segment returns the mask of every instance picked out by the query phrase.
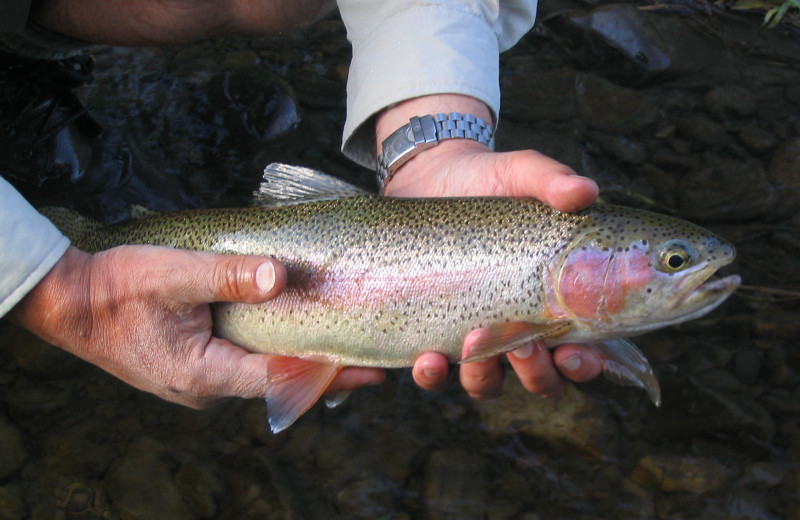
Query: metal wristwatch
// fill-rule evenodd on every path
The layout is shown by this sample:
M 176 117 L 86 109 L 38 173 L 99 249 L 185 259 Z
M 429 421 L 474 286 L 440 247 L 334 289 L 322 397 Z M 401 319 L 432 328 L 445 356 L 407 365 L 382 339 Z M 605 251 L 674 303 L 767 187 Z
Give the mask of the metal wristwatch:
M 412 117 L 408 123 L 391 134 L 383 141 L 382 152 L 378 157 L 377 164 L 377 174 L 380 191 L 384 188 L 399 167 L 422 151 L 437 145 L 443 140 L 459 138 L 476 140 L 494 149 L 494 137 L 492 127 L 482 119 L 471 114 L 463 114 L 455 112 L 447 114 L 441 113 L 434 115 L 428 115 Z

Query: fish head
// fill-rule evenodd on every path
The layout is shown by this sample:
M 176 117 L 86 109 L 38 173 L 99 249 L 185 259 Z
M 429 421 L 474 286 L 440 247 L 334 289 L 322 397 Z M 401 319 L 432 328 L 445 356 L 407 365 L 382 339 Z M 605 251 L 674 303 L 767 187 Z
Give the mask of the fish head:
M 741 283 L 739 276 L 711 279 L 719 268 L 732 262 L 736 256 L 733 245 L 703 228 L 677 218 L 626 208 L 600 205 L 586 211 L 587 217 L 577 229 L 568 245 L 552 259 L 546 270 L 547 303 L 551 315 L 569 319 L 585 332 L 586 338 L 620 337 L 634 335 L 701 316 L 721 304 Z

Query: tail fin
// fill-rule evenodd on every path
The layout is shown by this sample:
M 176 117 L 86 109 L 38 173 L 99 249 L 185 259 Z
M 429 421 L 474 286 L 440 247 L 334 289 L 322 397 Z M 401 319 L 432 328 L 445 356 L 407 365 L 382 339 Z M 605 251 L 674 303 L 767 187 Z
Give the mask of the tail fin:
M 37 210 L 46 217 L 65 235 L 69 238 L 72 244 L 80 249 L 86 249 L 87 235 L 90 233 L 96 232 L 103 227 L 103 224 L 92 219 L 83 216 L 71 209 L 63 207 L 47 207 Z

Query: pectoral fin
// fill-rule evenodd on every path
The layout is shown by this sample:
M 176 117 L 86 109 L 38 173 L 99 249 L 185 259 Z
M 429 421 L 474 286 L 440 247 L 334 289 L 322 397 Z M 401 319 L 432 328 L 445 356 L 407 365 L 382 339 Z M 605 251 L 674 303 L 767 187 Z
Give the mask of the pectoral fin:
M 277 433 L 287 428 L 308 410 L 318 400 L 342 367 L 298 358 L 275 356 L 268 362 L 268 385 L 266 393 L 266 399 L 269 425 L 272 432 Z
M 528 343 L 564 334 L 571 328 L 571 324 L 565 321 L 540 324 L 530 322 L 510 322 L 491 325 L 486 329 L 468 356 L 460 361 L 465 363 L 485 360 L 494 356 L 512 351 L 523 346 Z
M 636 346 L 626 339 L 614 339 L 593 345 L 601 357 L 604 374 L 609 380 L 617 384 L 634 386 L 644 389 L 655 405 L 660 407 L 661 401 L 661 396 L 659 384 L 654 374 L 650 363 Z

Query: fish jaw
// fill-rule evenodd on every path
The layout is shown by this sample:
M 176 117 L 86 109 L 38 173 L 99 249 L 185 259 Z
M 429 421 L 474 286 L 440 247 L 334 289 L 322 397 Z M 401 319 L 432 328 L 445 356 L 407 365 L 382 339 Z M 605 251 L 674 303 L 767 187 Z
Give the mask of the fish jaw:
M 695 275 L 686 278 L 682 288 L 669 296 L 664 308 L 671 311 L 664 314 L 663 321 L 655 326 L 664 326 L 683 322 L 703 316 L 717 307 L 727 299 L 741 284 L 741 277 L 737 275 L 731 275 L 721 278 L 712 278 L 717 269 L 712 264 L 699 269 Z

